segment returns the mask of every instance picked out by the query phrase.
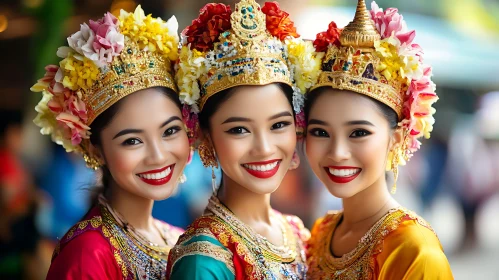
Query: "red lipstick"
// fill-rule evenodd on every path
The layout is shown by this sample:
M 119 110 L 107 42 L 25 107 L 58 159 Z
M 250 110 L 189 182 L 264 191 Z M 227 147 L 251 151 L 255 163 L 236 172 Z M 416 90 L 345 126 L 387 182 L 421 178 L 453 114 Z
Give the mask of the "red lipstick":
M 332 181 L 336 183 L 344 184 L 352 181 L 356 178 L 357 178 L 360 173 L 363 170 L 357 167 L 343 166 L 330 166 L 324 168 L 327 174 Z M 352 175 L 347 177 L 343 176 L 338 176 L 331 174 L 329 170 L 330 168 L 335 169 L 354 169 L 358 170 L 358 172 Z
M 282 160 L 276 159 L 272 160 L 259 162 L 253 162 L 240 165 L 250 174 L 258 178 L 262 179 L 266 179 L 271 177 L 275 175 L 279 169 L 281 161 Z M 259 166 L 257 167 L 261 169 L 263 165 L 264 170 L 258 170 L 252 169 L 251 170 L 250 165 L 255 166 Z M 265 165 L 272 165 L 275 164 L 275 165 L 276 166 L 271 169 L 267 169 Z
M 151 170 L 149 171 L 137 174 L 136 175 L 144 182 L 151 185 L 158 186 L 163 185 L 169 182 L 172 177 L 174 170 L 175 164 L 172 164 L 172 165 L 164 167 L 160 169 Z M 170 168 L 170 170 L 169 174 L 165 177 L 159 179 L 147 178 L 147 175 L 157 174 L 167 170 L 169 168 Z

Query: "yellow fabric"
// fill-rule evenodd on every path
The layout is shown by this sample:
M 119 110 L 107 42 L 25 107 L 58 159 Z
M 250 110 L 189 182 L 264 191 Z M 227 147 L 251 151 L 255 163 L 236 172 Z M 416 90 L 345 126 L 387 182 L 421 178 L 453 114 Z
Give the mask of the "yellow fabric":
M 400 224 L 398 228 L 392 232 L 384 239 L 383 250 L 380 254 L 376 256 L 376 262 L 379 269 L 376 273 L 378 275 L 377 279 L 453 279 L 452 273 L 447 259 L 443 251 L 440 243 L 434 232 L 412 220 L 406 220 Z
M 414 213 L 404 208 L 394 208 L 377 222 L 370 229 L 359 242 L 358 246 L 340 258 L 332 256 L 330 248 L 332 235 L 342 217 L 343 212 L 332 212 L 317 220 L 313 227 L 308 246 L 307 260 L 308 268 L 308 278 L 313 279 L 398 279 L 453 279 L 451 269 L 437 236 L 425 221 Z

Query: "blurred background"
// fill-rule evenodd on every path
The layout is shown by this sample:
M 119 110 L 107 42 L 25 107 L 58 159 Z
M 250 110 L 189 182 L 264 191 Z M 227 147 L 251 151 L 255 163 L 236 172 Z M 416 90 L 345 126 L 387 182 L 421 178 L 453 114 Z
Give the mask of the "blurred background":
M 456 279 L 497 279 L 499 270 L 499 0 L 378 0 L 381 8 L 397 7 L 407 22 L 409 29 L 417 29 L 416 42 L 424 48 L 426 62 L 434 66 L 434 79 L 440 99 L 437 104 L 436 123 L 431 139 L 423 142 L 423 147 L 401 171 L 396 197 L 404 206 L 417 212 L 432 224 L 444 247 Z M 45 64 L 57 64 L 56 49 L 66 43 L 66 37 L 78 30 L 82 22 L 102 17 L 106 10 L 118 14 L 120 9 L 131 11 L 140 3 L 146 12 L 166 19 L 175 14 L 181 30 L 197 17 L 199 9 L 209 1 L 181 0 L 1 0 L 0 5 L 0 275 L 0 279 L 44 279 L 54 247 L 60 237 L 85 214 L 89 207 L 91 187 L 96 184 L 97 174 L 87 168 L 80 157 L 69 154 L 42 135 L 32 121 L 35 116 L 34 107 L 42 96 L 28 91 L 38 78 L 43 76 Z M 302 154 L 298 170 L 290 171 L 282 185 L 272 197 L 274 207 L 283 212 L 298 215 L 310 229 L 314 220 L 329 210 L 341 208 L 341 201 L 332 197 L 310 171 L 305 158 Z M 176 196 L 155 205 L 153 216 L 184 228 L 203 210 L 211 193 L 211 170 L 204 170 L 197 156 L 186 171 L 188 179 Z M 326 30 L 330 21 L 335 20 L 340 27 L 352 19 L 357 0 L 281 0 L 281 7 L 290 13 L 302 37 L 314 39 L 316 33 Z M 231 5 L 237 1 L 220 1 Z

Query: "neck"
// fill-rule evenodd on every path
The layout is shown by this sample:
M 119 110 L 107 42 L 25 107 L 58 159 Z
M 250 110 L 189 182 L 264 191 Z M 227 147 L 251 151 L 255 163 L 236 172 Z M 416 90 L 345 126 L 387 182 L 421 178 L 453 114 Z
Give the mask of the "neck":
M 154 228 L 154 220 L 152 216 L 152 210 L 154 202 L 153 200 L 138 196 L 127 191 L 113 182 L 111 182 L 110 193 L 108 200 L 111 207 L 116 211 L 131 225 L 136 229 L 149 231 Z
M 384 174 L 376 182 L 367 188 L 351 197 L 342 199 L 344 211 L 343 214 L 343 224 L 352 226 L 358 224 L 373 223 L 383 216 L 390 209 L 398 205 L 388 192 L 386 180 Z
M 224 183 L 217 195 L 220 201 L 232 211 L 241 221 L 250 226 L 254 224 L 263 222 L 271 225 L 270 214 L 272 209 L 270 205 L 270 194 L 258 194 L 233 181 L 223 173 L 223 181 Z

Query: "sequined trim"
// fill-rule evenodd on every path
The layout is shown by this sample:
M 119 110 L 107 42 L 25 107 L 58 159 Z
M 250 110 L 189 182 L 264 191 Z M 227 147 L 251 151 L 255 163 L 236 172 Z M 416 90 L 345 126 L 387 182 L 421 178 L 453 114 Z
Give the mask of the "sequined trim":
M 225 264 L 228 269 L 235 275 L 234 266 L 232 260 L 233 254 L 229 251 L 224 248 L 214 244 L 208 241 L 199 241 L 184 245 L 180 245 L 175 247 L 171 252 L 172 257 L 175 261 L 171 264 L 173 268 L 177 262 L 183 258 L 187 256 L 200 255 L 210 257 L 219 261 Z M 200 235 L 194 235 L 192 238 L 199 236 L 207 236 L 202 234 Z M 209 237 L 214 238 L 211 234 Z
M 368 232 L 362 237 L 357 246 L 350 252 L 339 258 L 334 257 L 330 252 L 331 240 L 331 236 L 342 216 L 342 212 L 329 212 L 323 219 L 320 224 L 316 225 L 312 232 L 314 236 L 310 239 L 307 263 L 309 267 L 308 276 L 314 279 L 374 279 L 375 260 L 374 256 L 382 252 L 383 248 L 383 242 L 386 236 L 398 228 L 403 221 L 410 220 L 414 220 L 419 224 L 433 231 L 428 223 L 411 211 L 400 207 L 391 210 L 372 226 Z
M 201 232 L 209 231 L 208 235 L 213 236 L 226 248 L 239 258 L 230 260 L 235 269 L 241 268 L 244 271 L 236 271 L 236 275 L 243 274 L 245 279 L 290 279 L 297 280 L 306 278 L 306 270 L 304 244 L 304 240 L 308 239 L 309 233 L 303 226 L 303 224 L 297 217 L 285 216 L 275 211 L 275 216 L 282 221 L 286 229 L 286 235 L 288 247 L 284 246 L 275 246 L 257 234 L 243 223 L 214 197 L 212 197 L 208 205 L 205 216 L 199 218 L 189 227 L 184 235 L 180 237 L 178 244 L 183 244 Z M 168 270 L 170 274 L 172 265 L 179 256 L 171 254 L 169 261 Z M 240 261 L 237 266 L 233 262 L 236 259 Z M 292 254 L 293 258 L 289 259 Z
M 100 232 L 106 240 L 110 243 L 115 260 L 122 273 L 123 279 L 164 279 L 166 276 L 165 272 L 168 253 L 170 249 L 169 247 L 161 249 L 155 250 L 129 237 L 124 229 L 120 227 L 103 205 L 99 205 L 97 214 L 91 218 L 80 222 L 73 226 L 61 240 L 57 246 L 53 256 L 54 259 L 58 255 L 65 245 L 78 236 L 90 230 Z M 174 237 L 180 234 L 181 230 L 161 222 L 163 231 L 169 236 Z

